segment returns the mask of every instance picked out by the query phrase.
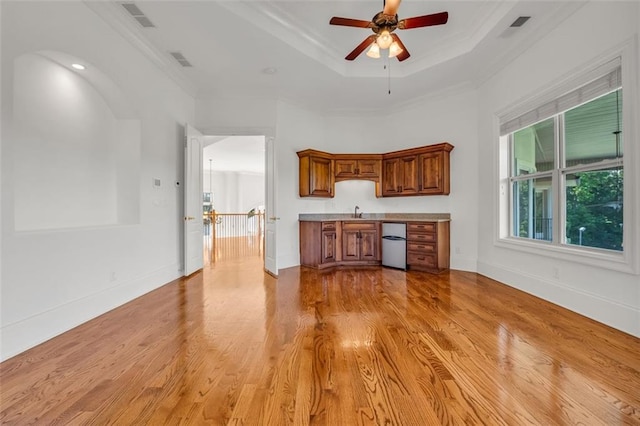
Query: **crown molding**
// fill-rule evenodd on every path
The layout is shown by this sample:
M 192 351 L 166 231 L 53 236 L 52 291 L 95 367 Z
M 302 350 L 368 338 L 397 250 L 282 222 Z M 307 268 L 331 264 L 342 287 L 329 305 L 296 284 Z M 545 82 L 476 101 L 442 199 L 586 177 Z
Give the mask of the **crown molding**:
M 308 27 L 299 25 L 297 18 L 277 3 L 264 1 L 249 2 L 229 1 L 223 1 L 218 4 L 232 13 L 258 27 L 299 51 L 341 75 L 346 75 L 348 70 L 346 65 L 342 59 L 342 54 L 332 47 L 331 42 L 319 33 L 311 31 Z
M 129 16 L 125 12 L 118 2 L 110 1 L 103 1 L 83 0 L 84 4 L 93 11 L 134 47 L 138 50 L 188 94 L 195 98 L 197 94 L 197 90 L 195 86 L 182 71 L 168 53 L 160 50 L 153 45 L 144 35 L 138 24 Z

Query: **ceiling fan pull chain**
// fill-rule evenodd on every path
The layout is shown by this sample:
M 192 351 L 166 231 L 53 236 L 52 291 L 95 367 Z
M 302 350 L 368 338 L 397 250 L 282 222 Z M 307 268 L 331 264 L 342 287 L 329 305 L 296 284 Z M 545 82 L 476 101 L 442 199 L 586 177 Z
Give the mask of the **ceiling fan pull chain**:
M 391 92 L 390 83 L 391 82 L 390 77 L 391 79 L 391 63 L 389 58 L 387 58 L 388 63 L 386 66 L 388 70 L 388 93 L 390 96 Z

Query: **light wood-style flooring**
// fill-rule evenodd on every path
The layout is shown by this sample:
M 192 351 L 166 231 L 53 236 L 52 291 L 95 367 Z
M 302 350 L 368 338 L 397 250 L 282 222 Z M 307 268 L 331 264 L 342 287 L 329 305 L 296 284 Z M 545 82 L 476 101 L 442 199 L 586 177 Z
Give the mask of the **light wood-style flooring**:
M 0 364 L 0 423 L 4 425 L 48 424 L 73 425 L 457 425 L 477 424 L 494 425 L 640 425 L 640 340 L 474 273 L 453 271 L 439 275 L 377 268 L 320 272 L 304 268 L 283 269 L 278 280 L 263 272 L 261 254 L 211 261 L 202 272 L 170 284 Z

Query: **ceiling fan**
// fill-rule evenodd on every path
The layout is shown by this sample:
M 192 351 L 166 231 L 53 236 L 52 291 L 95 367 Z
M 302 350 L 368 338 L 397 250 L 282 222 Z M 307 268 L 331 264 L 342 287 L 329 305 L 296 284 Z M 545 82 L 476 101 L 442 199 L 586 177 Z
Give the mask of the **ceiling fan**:
M 401 0 L 386 0 L 383 5 L 383 11 L 378 13 L 369 21 L 338 17 L 332 17 L 330 21 L 330 25 L 335 25 L 364 28 L 370 28 L 375 33 L 368 37 L 344 58 L 347 60 L 353 60 L 363 52 L 369 46 L 368 57 L 380 58 L 380 49 L 389 49 L 389 57 L 396 57 L 400 61 L 406 60 L 410 55 L 408 51 L 398 36 L 392 32 L 396 29 L 402 30 L 446 24 L 448 20 L 448 12 L 443 12 L 398 20 L 397 11 Z

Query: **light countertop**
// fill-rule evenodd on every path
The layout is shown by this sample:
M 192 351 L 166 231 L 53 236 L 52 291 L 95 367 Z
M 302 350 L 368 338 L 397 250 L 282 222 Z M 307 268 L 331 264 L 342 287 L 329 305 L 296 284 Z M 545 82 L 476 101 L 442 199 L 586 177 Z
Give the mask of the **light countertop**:
M 414 221 L 423 222 L 445 222 L 450 221 L 450 213 L 364 213 L 356 219 L 353 214 L 345 213 L 310 213 L 308 214 L 299 214 L 299 221 L 376 221 L 399 222 L 410 222 Z

